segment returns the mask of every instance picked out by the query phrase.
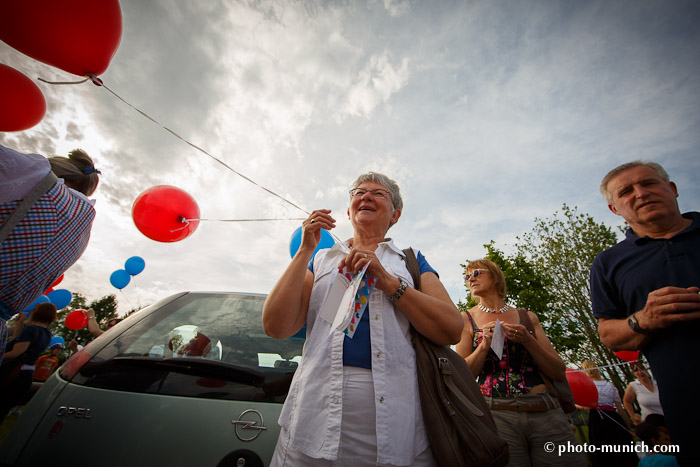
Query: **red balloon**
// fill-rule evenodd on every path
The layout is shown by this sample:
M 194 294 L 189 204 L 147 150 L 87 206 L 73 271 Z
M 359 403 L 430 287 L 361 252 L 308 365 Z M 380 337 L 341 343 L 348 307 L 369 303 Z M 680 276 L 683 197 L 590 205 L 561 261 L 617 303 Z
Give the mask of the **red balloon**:
M 122 17 L 118 0 L 21 0 L 0 2 L 0 39 L 19 51 L 35 59 L 79 76 L 84 76 L 88 74 L 100 75 L 106 70 L 120 43 L 122 30 Z
M 199 208 L 194 199 L 187 192 L 172 186 L 163 185 L 150 188 L 139 195 L 132 206 L 132 217 L 137 228 L 147 237 L 160 242 L 174 242 L 182 240 L 192 234 L 198 226 L 199 221 L 191 221 L 185 222 L 185 219 L 199 219 Z
M 633 362 L 639 359 L 639 351 L 618 351 L 614 354 L 626 362 Z
M 78 330 L 83 328 L 88 325 L 88 321 L 89 319 L 86 310 L 78 309 L 71 312 L 66 316 L 65 320 L 65 324 L 68 329 L 74 330 Z
M 64 274 L 61 274 L 51 285 L 51 287 L 55 287 L 57 285 L 63 280 L 64 276 Z
M 46 111 L 46 101 L 39 87 L 29 78 L 15 69 L 0 63 L 0 100 L 2 107 L 0 114 L 0 131 L 6 132 L 27 130 L 42 121 Z
M 570 369 L 566 369 L 566 377 L 573 394 L 574 400 L 577 405 L 594 408 L 598 406 L 598 392 L 594 383 L 584 372 Z

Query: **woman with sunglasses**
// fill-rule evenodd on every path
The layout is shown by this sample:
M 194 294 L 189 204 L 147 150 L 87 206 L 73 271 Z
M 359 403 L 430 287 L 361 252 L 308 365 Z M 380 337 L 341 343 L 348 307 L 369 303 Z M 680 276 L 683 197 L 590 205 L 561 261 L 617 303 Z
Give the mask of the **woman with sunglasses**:
M 398 185 L 387 176 L 370 172 L 359 177 L 352 185 L 347 213 L 353 228 L 353 238 L 313 254 L 321 238 L 321 229 L 330 230 L 336 226 L 329 210 L 316 210 L 303 222 L 301 246 L 266 300 L 263 309 L 263 325 L 268 335 L 278 338 L 290 337 L 306 326 L 306 341 L 301 362 L 295 373 L 279 421 L 281 430 L 271 466 L 435 466 L 435 461 L 428 443 L 420 406 L 415 354 L 411 340 L 411 325 L 436 344 L 452 344 L 459 340 L 463 324 L 458 311 L 437 276 L 420 252 L 416 254 L 421 272 L 421 291 L 415 289 L 404 259 L 405 253 L 386 237 L 388 229 L 399 220 L 403 206 Z M 344 316 L 349 307 L 338 306 L 350 280 L 366 267 L 357 300 L 350 301 L 353 321 L 344 326 L 334 325 L 336 316 Z
M 545 334 L 536 315 L 529 311 L 525 311 L 534 330 L 529 331 L 518 310 L 505 302 L 506 292 L 505 278 L 500 268 L 490 260 L 480 259 L 469 263 L 466 269 L 465 280 L 472 296 L 476 297 L 478 304 L 463 314 L 464 326 L 461 342 L 456 346 L 457 352 L 464 357 L 474 375 L 478 375 L 478 382 L 491 410 L 500 436 L 508 442 L 511 466 L 573 465 L 582 466 L 586 464 L 584 455 L 573 451 L 560 453 L 558 447 L 570 443 L 574 446 L 578 444 L 569 423 L 556 398 L 548 394 L 542 375 L 558 381 L 565 380 L 565 365 Z M 503 343 L 501 347 L 494 346 L 501 338 Z

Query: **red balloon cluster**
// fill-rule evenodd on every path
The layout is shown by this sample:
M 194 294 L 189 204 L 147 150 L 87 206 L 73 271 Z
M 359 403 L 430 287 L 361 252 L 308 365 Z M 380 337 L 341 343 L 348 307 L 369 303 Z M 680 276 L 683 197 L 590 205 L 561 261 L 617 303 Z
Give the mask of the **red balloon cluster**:
M 585 407 L 596 408 L 598 405 L 598 392 L 594 383 L 584 372 L 570 369 L 566 369 L 566 377 L 572 392 L 576 404 Z
M 88 325 L 88 318 L 86 310 L 78 309 L 71 312 L 66 316 L 65 320 L 65 324 L 68 329 L 74 330 L 78 330 L 83 328 Z
M 92 77 L 96 85 L 99 81 L 96 77 L 106 70 L 119 45 L 122 31 L 122 17 L 118 0 L 8 0 L 0 2 L 0 39 L 23 54 L 76 75 Z M 42 120 L 46 111 L 46 102 L 39 88 L 27 77 L 12 68 L 0 64 L 0 101 L 3 107 L 0 113 L 0 131 L 21 131 L 32 127 Z
M 192 234 L 198 226 L 199 220 L 187 221 L 187 219 L 199 219 L 199 209 L 195 200 L 183 190 L 172 186 L 162 185 L 150 188 L 139 195 L 132 206 L 132 218 L 138 230 L 150 239 L 162 242 L 176 242 L 182 240 Z
M 28 56 L 76 75 L 83 76 L 90 74 L 99 75 L 105 72 L 120 43 L 122 30 L 122 17 L 118 0 L 21 0 L 21 1 L 0 1 L 0 39 L 12 47 Z
M 42 120 L 46 111 L 46 102 L 40 89 L 31 79 L 15 69 L 0 63 L 0 101 L 3 107 L 0 113 L 0 131 L 8 132 L 25 130 L 34 126 Z
M 50 286 L 44 293 L 44 295 L 47 295 L 55 290 L 52 288 L 54 287 L 60 283 L 63 279 L 64 278 L 64 274 L 61 274 Z

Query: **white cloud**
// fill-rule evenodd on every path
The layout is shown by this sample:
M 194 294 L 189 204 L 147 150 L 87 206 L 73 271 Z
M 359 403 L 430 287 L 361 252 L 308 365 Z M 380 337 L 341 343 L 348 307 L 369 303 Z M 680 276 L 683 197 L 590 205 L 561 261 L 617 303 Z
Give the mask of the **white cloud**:
M 659 160 L 679 183 L 681 208 L 697 209 L 700 136 L 700 34 L 695 26 L 700 14 L 696 6 L 679 4 L 673 8 L 653 2 L 437 2 L 377 1 L 363 2 L 123 1 L 124 30 L 121 45 L 103 78 L 107 86 L 130 103 L 254 181 L 306 209 L 330 208 L 339 223 L 334 233 L 344 239 L 353 233 L 346 215 L 348 186 L 359 173 L 375 169 L 398 180 L 406 203 L 402 219 L 389 233 L 400 245 L 420 248 L 439 272 L 454 301 L 465 295 L 459 263 L 485 254 L 482 245 L 494 238 L 501 247 L 532 227 L 533 217 L 548 217 L 566 201 L 608 223 L 617 224 L 597 192 L 598 180 L 614 165 L 641 157 Z M 299 221 L 218 222 L 223 219 L 303 217 L 304 213 L 231 172 L 134 111 L 103 88 L 91 85 L 55 87 L 39 83 L 49 102 L 45 120 L 30 131 L 0 135 L 0 142 L 28 152 L 63 153 L 80 146 L 93 155 L 104 174 L 96 196 L 98 213 L 88 251 L 66 275 L 65 286 L 92 299 L 115 291 L 124 306 L 150 303 L 175 291 L 216 289 L 267 292 L 288 263 L 288 240 Z M 179 243 L 161 244 L 141 236 L 130 218 L 131 203 L 140 192 L 159 183 L 185 188 L 198 202 L 204 220 L 192 236 Z M 27 58 L 0 42 L 0 61 L 33 76 L 63 80 L 66 74 Z M 146 259 L 146 270 L 120 293 L 109 284 L 109 274 L 134 254 Z

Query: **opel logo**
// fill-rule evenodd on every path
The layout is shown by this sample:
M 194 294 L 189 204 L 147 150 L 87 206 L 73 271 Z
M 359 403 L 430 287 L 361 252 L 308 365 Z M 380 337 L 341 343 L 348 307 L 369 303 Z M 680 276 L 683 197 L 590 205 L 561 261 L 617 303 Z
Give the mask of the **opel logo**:
M 264 424 L 263 415 L 258 411 L 253 409 L 249 409 L 242 412 L 239 416 L 237 420 L 232 420 L 232 422 L 235 426 L 235 433 L 239 440 L 246 442 L 253 441 L 260 435 L 262 431 L 267 430 L 267 428 Z M 239 430 L 252 430 L 255 432 L 249 437 L 244 437 Z M 253 418 L 253 420 L 243 420 L 244 416 L 249 413 L 254 415 L 247 418 Z

